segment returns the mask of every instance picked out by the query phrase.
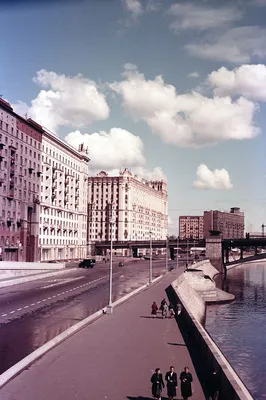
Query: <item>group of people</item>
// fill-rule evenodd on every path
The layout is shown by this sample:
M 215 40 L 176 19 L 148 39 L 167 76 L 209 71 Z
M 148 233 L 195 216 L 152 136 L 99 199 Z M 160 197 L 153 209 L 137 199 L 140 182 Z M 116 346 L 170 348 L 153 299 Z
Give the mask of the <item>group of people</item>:
M 193 379 L 188 367 L 185 367 L 181 373 L 179 378 L 181 382 L 180 387 L 183 400 L 189 400 L 187 399 L 193 395 L 192 386 Z M 218 374 L 216 370 L 214 369 L 209 377 L 207 382 L 208 396 L 208 400 L 218 400 L 220 391 L 220 382 Z M 152 376 L 150 380 L 152 384 L 152 393 L 154 400 L 160 400 L 162 391 L 165 386 L 162 374 L 160 368 L 156 368 L 155 372 Z M 169 400 L 173 400 L 176 395 L 178 384 L 177 375 L 173 366 L 171 366 L 169 371 L 165 374 L 165 378 L 167 389 L 167 393 Z
M 155 301 L 152 304 L 151 309 L 151 313 L 154 318 L 157 316 L 157 312 L 160 310 L 162 314 L 162 317 L 165 318 L 167 317 L 167 312 L 169 312 L 169 314 L 170 318 L 175 316 L 176 314 L 175 308 L 174 307 L 172 303 L 170 301 L 169 306 L 167 303 L 165 299 L 164 298 L 161 302 L 160 308 L 159 309 Z
M 192 396 L 192 383 L 193 379 L 188 367 L 185 367 L 181 373 L 179 378 L 181 382 L 181 394 L 184 400 L 186 400 Z M 152 384 L 152 395 L 155 400 L 160 400 L 162 391 L 165 386 L 162 374 L 160 368 L 156 368 L 155 372 L 152 376 L 150 380 Z M 167 389 L 167 393 L 169 400 L 173 400 L 176 395 L 176 392 L 178 384 L 177 375 L 175 371 L 174 366 L 171 366 L 169 371 L 166 373 L 165 378 Z

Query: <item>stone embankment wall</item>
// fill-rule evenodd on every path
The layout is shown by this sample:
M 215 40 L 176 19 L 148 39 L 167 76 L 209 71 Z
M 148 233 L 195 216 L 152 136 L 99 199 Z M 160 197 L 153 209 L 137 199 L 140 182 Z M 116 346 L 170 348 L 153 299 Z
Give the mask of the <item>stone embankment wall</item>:
M 214 368 L 219 372 L 221 382 L 220 400 L 251 400 L 253 399 L 245 386 L 227 360 L 203 326 L 206 314 L 206 303 L 197 292 L 189 283 L 185 276 L 186 272 L 171 284 L 168 294 L 171 300 L 177 303 L 181 303 L 181 313 L 178 317 L 178 324 L 191 354 L 191 356 L 204 391 L 208 396 L 208 390 L 207 383 L 209 375 Z M 204 274 L 214 276 L 218 273 L 207 260 L 192 266 L 196 267 L 200 270 L 204 270 Z

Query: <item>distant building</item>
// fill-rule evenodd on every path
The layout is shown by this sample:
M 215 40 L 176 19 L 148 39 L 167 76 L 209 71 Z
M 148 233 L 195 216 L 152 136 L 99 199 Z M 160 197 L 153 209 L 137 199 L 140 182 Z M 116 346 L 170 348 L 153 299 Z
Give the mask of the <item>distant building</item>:
M 188 239 L 192 239 L 196 240 L 203 239 L 204 237 L 204 221 L 203 216 L 180 216 L 179 219 L 179 237 L 181 240 Z
M 135 176 L 127 169 L 120 172 L 119 176 L 108 176 L 108 174 L 102 171 L 96 176 L 88 178 L 88 242 L 110 240 L 111 236 L 111 227 L 110 223 L 113 215 L 114 220 L 113 235 L 113 240 L 146 240 L 150 238 L 150 231 L 153 239 L 166 239 L 168 224 L 168 206 L 167 183 L 164 181 L 146 181 Z
M 40 199 L 41 167 L 42 136 L 43 132 L 42 127 L 32 120 L 23 118 L 15 113 L 9 103 L 0 98 L 0 260 L 15 261 L 37 261 L 39 256 L 38 251 L 39 216 L 40 208 L 39 203 Z
M 40 237 L 39 243 L 40 247 L 40 258 L 42 261 L 53 260 L 67 260 L 80 259 L 86 257 L 87 251 L 87 210 L 88 166 L 89 160 L 86 149 L 81 145 L 78 151 L 57 136 L 50 132 L 43 131 L 42 164 L 41 192 Z
M 220 231 L 223 239 L 229 239 L 244 238 L 245 234 L 244 232 L 245 228 L 244 219 L 244 213 L 240 211 L 240 208 L 236 207 L 230 208 L 230 212 L 225 212 L 217 210 L 205 211 L 204 214 L 204 236 L 205 238 L 210 235 L 209 230 L 215 230 Z

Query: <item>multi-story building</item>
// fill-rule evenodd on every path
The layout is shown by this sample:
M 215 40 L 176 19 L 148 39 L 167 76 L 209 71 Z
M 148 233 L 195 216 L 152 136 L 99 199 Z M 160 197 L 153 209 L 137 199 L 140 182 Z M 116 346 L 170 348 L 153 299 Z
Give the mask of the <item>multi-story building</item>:
M 188 239 L 192 239 L 196 240 L 203 239 L 204 237 L 204 227 L 203 216 L 180 216 L 179 219 L 179 237 L 181 240 Z
M 87 196 L 88 190 L 88 165 L 89 161 L 87 148 L 86 150 L 82 144 L 77 150 L 52 133 L 45 130 L 43 134 L 42 155 L 41 200 L 40 221 L 40 258 L 42 261 L 49 260 L 67 260 L 80 259 L 86 257 L 87 251 L 87 218 L 88 200 Z
M 25 119 L 15 113 L 9 103 L 0 98 L 0 259 L 10 261 L 38 261 L 39 205 L 41 166 L 42 137 L 43 131 L 42 127 L 30 119 Z
M 225 212 L 217 210 L 205 211 L 204 214 L 204 236 L 205 238 L 209 236 L 209 231 L 212 230 L 220 231 L 223 239 L 229 239 L 244 238 L 244 232 L 245 228 L 244 219 L 244 213 L 240 211 L 240 208 L 236 207 L 230 208 L 230 212 Z
M 112 229 L 113 235 L 113 240 L 145 240 L 149 239 L 151 234 L 153 239 L 165 239 L 167 234 L 168 222 L 168 204 L 167 183 L 164 181 L 146 181 L 135 176 L 127 169 L 120 172 L 119 176 L 110 176 L 105 172 L 101 172 L 96 176 L 88 178 L 88 244 L 100 240 L 110 240 L 111 236 L 111 218 L 114 218 L 114 225 Z

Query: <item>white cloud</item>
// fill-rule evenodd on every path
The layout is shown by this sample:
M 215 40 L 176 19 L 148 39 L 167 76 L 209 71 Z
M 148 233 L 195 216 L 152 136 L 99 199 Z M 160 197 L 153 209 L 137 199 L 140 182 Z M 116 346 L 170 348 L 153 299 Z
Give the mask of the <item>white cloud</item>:
M 166 84 L 161 76 L 157 76 L 154 80 L 146 80 L 143 74 L 139 73 L 134 65 L 127 66 L 124 73 L 125 81 L 110 83 L 110 88 L 122 97 L 124 110 L 135 120 L 144 120 L 154 133 L 158 134 L 166 143 L 170 143 L 182 147 L 197 147 L 210 144 L 214 144 L 226 140 L 239 140 L 252 138 L 258 134 L 259 130 L 253 125 L 253 117 L 256 110 L 256 105 L 252 102 L 242 97 L 234 101 L 229 97 L 217 97 L 211 98 L 205 97 L 196 92 L 181 95 L 177 94 L 174 86 Z
M 196 78 L 200 77 L 199 73 L 195 71 L 195 72 L 190 73 L 189 72 L 188 77 L 192 78 Z
M 98 88 L 95 82 L 89 80 L 84 78 L 80 74 L 74 77 L 70 77 L 63 75 L 59 75 L 54 72 L 43 70 L 39 71 L 33 80 L 43 88 L 35 99 L 30 103 L 32 103 L 28 110 L 30 117 L 49 129 L 54 130 L 61 126 L 70 126 L 81 127 L 86 126 L 97 120 L 104 120 L 108 118 L 109 114 L 109 108 L 103 94 L 99 92 Z M 17 109 L 22 106 L 20 101 L 15 107 Z
M 128 12 L 130 13 L 133 19 L 135 19 L 139 17 L 144 11 L 143 7 L 140 0 L 122 0 L 123 3 Z
M 112 128 L 108 133 L 103 131 L 90 134 L 87 133 L 83 134 L 79 131 L 72 132 L 67 135 L 65 139 L 68 143 L 77 148 L 80 143 L 84 143 L 89 149 L 89 156 L 91 160 L 90 167 L 95 170 L 102 169 L 107 169 L 109 170 L 122 167 L 126 167 L 145 166 L 145 158 L 143 154 L 143 150 L 144 148 L 143 143 L 139 137 L 123 129 L 117 128 Z
M 132 173 L 140 179 L 143 179 L 149 181 L 163 180 L 167 182 L 167 178 L 163 171 L 161 167 L 156 167 L 150 170 L 145 167 L 140 166 L 136 166 L 129 169 Z M 108 169 L 108 168 L 104 170 L 109 173 L 108 174 L 108 175 L 113 176 L 118 176 L 120 171 L 120 169 Z M 97 172 L 95 170 L 95 173 L 100 172 L 97 169 Z
M 193 183 L 194 187 L 200 189 L 232 189 L 233 185 L 232 185 L 228 171 L 225 169 L 216 169 L 212 172 L 205 164 L 201 164 L 197 169 L 197 175 L 198 179 Z
M 228 70 L 227 68 L 223 67 L 216 71 L 213 71 L 208 77 L 207 81 L 214 89 L 214 93 L 219 96 L 222 95 L 242 95 L 246 97 L 260 101 L 266 101 L 266 65 L 260 64 L 256 65 L 243 65 L 238 68 L 232 70 Z
M 241 9 L 231 6 L 216 8 L 212 7 L 208 5 L 188 3 L 183 4 L 179 3 L 178 4 L 174 4 L 169 8 L 168 13 L 176 19 L 171 23 L 170 28 L 175 31 L 186 30 L 190 29 L 203 31 L 204 30 L 225 26 L 234 21 L 239 20 L 243 17 L 243 13 Z
M 224 61 L 237 64 L 250 62 L 252 58 L 262 59 L 266 57 L 266 43 L 265 39 L 266 33 L 266 29 L 256 26 L 247 26 L 243 27 L 239 27 L 230 29 L 223 33 L 208 35 L 196 43 L 187 44 L 185 47 L 191 55 L 206 59 L 218 61 Z
M 20 115 L 24 117 L 28 114 L 29 110 L 29 107 L 25 102 L 19 101 L 15 104 L 12 104 L 12 106 L 15 112 Z

